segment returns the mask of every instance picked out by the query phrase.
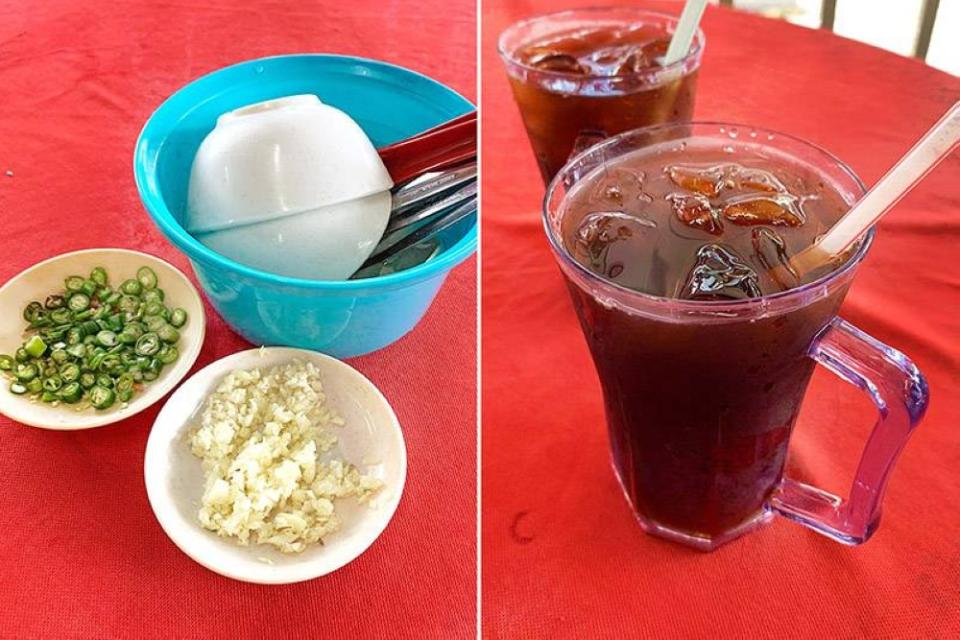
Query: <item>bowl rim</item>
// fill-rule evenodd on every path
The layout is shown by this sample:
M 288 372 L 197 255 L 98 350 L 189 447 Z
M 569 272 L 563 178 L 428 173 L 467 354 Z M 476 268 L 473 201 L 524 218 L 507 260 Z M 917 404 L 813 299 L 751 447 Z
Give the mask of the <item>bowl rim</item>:
M 183 529 L 178 526 L 179 518 L 169 510 L 176 509 L 168 493 L 156 485 L 169 477 L 169 467 L 156 467 L 164 450 L 158 448 L 177 438 L 188 424 L 184 422 L 174 427 L 158 425 L 172 406 L 168 400 L 157 415 L 151 428 L 143 454 L 143 478 L 148 502 L 158 524 L 173 544 L 188 557 L 214 573 L 239 581 L 268 585 L 290 584 L 315 579 L 337 571 L 363 555 L 384 533 L 396 514 L 405 489 L 408 471 L 408 451 L 402 427 L 392 405 L 377 385 L 355 367 L 342 360 L 317 351 L 292 347 L 259 347 L 230 353 L 213 361 L 194 373 L 175 391 L 174 395 L 195 379 L 227 364 L 234 365 L 233 369 L 244 366 L 243 362 L 259 356 L 264 350 L 281 354 L 289 360 L 300 358 L 308 362 L 324 361 L 327 366 L 338 368 L 369 386 L 375 400 L 381 402 L 386 409 L 391 429 L 399 439 L 400 482 L 388 504 L 382 506 L 376 512 L 381 515 L 375 534 L 357 548 L 355 555 L 346 554 L 341 558 L 317 570 L 309 570 L 310 565 L 324 563 L 304 561 L 280 567 L 272 565 L 255 566 L 263 571 L 248 572 L 244 569 L 236 570 L 201 555 L 192 543 L 196 536 L 211 534 L 194 521 L 186 522 L 191 528 Z M 205 400 L 205 395 L 200 404 L 192 409 L 191 416 Z M 223 540 L 223 544 L 234 544 L 228 540 Z M 226 374 L 219 374 L 218 381 Z
M 97 414 L 77 414 L 81 419 L 80 425 L 53 426 L 17 412 L 8 413 L 4 410 L 3 415 L 21 424 L 50 431 L 80 431 L 108 426 L 123 421 L 136 415 L 166 399 L 191 372 L 199 356 L 205 341 L 207 320 L 202 298 L 193 283 L 184 272 L 166 260 L 154 255 L 137 250 L 117 247 L 95 247 L 60 253 L 33 264 L 17 273 L 0 286 L 0 299 L 7 288 L 26 275 L 38 269 L 74 256 L 89 254 L 116 253 L 133 255 L 158 263 L 162 263 L 181 278 L 194 298 L 200 311 L 200 318 L 191 317 L 191 323 L 198 323 L 197 345 L 190 353 L 182 352 L 177 362 L 187 362 L 182 373 L 152 385 L 147 389 L 160 388 L 157 396 L 148 402 L 143 403 L 144 395 L 134 398 L 125 409 Z M 0 389 L 0 393 L 5 393 L 6 389 Z
M 284 276 L 254 268 L 233 260 L 208 248 L 191 235 L 175 218 L 167 206 L 147 166 L 154 166 L 154 162 L 148 162 L 147 146 L 155 129 L 159 128 L 158 120 L 184 92 L 228 71 L 286 60 L 304 59 L 339 61 L 375 67 L 414 77 L 423 82 L 441 89 L 463 102 L 464 112 L 475 105 L 455 90 L 419 72 L 394 64 L 362 57 L 323 53 L 300 53 L 275 55 L 243 61 L 217 69 L 192 80 L 169 95 L 151 114 L 138 135 L 133 154 L 134 178 L 141 201 L 148 214 L 167 239 L 190 258 L 213 267 L 232 271 L 244 277 L 281 286 L 349 292 L 366 290 L 380 286 L 405 285 L 426 280 L 445 273 L 465 260 L 476 251 L 480 202 L 473 225 L 455 244 L 432 260 L 396 273 L 357 280 L 316 280 Z

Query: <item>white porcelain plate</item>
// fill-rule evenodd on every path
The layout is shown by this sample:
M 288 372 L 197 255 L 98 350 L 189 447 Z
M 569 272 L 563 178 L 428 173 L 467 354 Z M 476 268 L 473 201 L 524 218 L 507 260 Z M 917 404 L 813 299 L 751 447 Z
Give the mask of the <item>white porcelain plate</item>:
M 77 430 L 103 426 L 125 419 L 149 407 L 171 390 L 188 372 L 198 356 L 205 334 L 205 318 L 201 298 L 192 284 L 184 274 L 168 263 L 151 255 L 126 249 L 90 249 L 60 255 L 37 264 L 20 273 L 0 288 L 0 352 L 11 355 L 23 344 L 26 325 L 21 312 L 29 302 L 36 300 L 43 302 L 48 295 L 63 291 L 65 278 L 71 275 L 88 276 L 94 267 L 100 266 L 106 269 L 112 286 L 117 287 L 124 279 L 135 278 L 138 267 L 145 266 L 152 268 L 158 277 L 158 285 L 165 293 L 164 304 L 172 308 L 181 307 L 188 313 L 188 322 L 180 331 L 180 340 L 177 345 L 180 355 L 174 364 L 165 366 L 157 380 L 149 383 L 125 406 L 119 403 L 103 412 L 89 407 L 81 410 L 66 404 L 55 406 L 12 394 L 8 389 L 9 381 L 0 377 L 0 413 L 20 423 L 53 430 Z
M 148 440 L 145 459 L 145 480 L 149 501 L 163 530 L 184 553 L 214 572 L 237 580 L 265 584 L 279 584 L 297 582 L 322 576 L 344 566 L 365 551 L 385 529 L 399 503 L 406 477 L 406 451 L 399 423 L 387 400 L 367 378 L 345 363 L 314 351 L 274 347 L 239 352 L 210 364 L 182 384 L 159 413 Z M 338 442 L 332 454 L 358 465 L 362 471 L 380 478 L 386 484 L 369 505 L 360 505 L 351 500 L 341 500 L 335 505 L 343 523 L 341 529 L 299 554 L 285 554 L 267 545 L 239 546 L 234 539 L 222 538 L 200 526 L 197 517 L 205 483 L 200 461 L 189 450 L 188 433 L 206 398 L 229 372 L 239 369 L 264 368 L 296 360 L 313 362 L 319 369 L 328 403 L 345 419 L 345 426 L 336 429 Z

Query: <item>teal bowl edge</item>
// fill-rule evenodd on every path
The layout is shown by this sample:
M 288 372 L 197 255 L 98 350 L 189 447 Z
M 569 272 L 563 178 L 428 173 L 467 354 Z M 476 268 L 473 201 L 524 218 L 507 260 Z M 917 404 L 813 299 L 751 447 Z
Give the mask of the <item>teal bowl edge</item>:
M 232 270 L 244 277 L 276 285 L 347 293 L 367 291 L 380 288 L 389 289 L 400 288 L 445 274 L 474 254 L 477 247 L 477 221 L 455 244 L 435 258 L 416 267 L 392 274 L 359 280 L 329 281 L 295 278 L 274 274 L 247 266 L 214 252 L 194 238 L 178 223 L 166 204 L 153 177 L 153 163 L 149 152 L 149 144 L 156 129 L 173 130 L 179 119 L 168 125 L 161 123 L 166 116 L 164 111 L 184 100 L 195 107 L 203 101 L 190 100 L 190 94 L 204 84 L 229 73 L 238 73 L 250 67 L 282 59 L 299 58 L 317 58 L 332 59 L 372 66 L 417 77 L 418 81 L 436 86 L 460 102 L 461 109 L 451 118 L 476 108 L 473 104 L 459 93 L 426 75 L 398 65 L 362 57 L 334 54 L 312 53 L 277 55 L 248 60 L 220 68 L 192 80 L 175 91 L 152 112 L 137 138 L 133 158 L 135 184 L 144 207 L 151 218 L 171 243 L 182 251 L 191 260 L 211 268 Z

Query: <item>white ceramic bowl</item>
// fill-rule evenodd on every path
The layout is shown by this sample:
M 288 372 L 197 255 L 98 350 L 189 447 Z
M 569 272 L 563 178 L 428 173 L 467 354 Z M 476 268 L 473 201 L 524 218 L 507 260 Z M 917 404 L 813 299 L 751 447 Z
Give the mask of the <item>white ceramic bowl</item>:
M 371 254 L 380 240 L 388 222 L 391 205 L 391 194 L 385 191 L 351 201 L 323 207 L 303 213 L 244 226 L 232 227 L 208 233 L 193 234 L 209 248 L 236 261 L 258 269 L 284 276 L 316 280 L 347 280 Z
M 7 379 L 0 379 L 0 413 L 20 423 L 53 430 L 78 430 L 102 426 L 120 421 L 149 407 L 171 390 L 188 372 L 198 356 L 205 334 L 205 316 L 200 296 L 185 275 L 167 262 L 145 253 L 122 249 L 90 249 L 60 255 L 41 262 L 25 270 L 0 287 L 0 336 L 0 353 L 12 354 L 23 343 L 26 324 L 22 317 L 23 308 L 33 300 L 43 301 L 48 295 L 64 289 L 64 279 L 71 275 L 87 276 L 95 266 L 106 268 L 112 285 L 118 286 L 123 280 L 134 277 L 139 266 L 149 266 L 157 274 L 159 287 L 164 289 L 166 306 L 183 308 L 188 314 L 188 322 L 180 331 L 180 342 L 176 345 L 181 355 L 174 364 L 164 367 L 158 379 L 150 383 L 125 406 L 119 403 L 104 411 L 89 408 L 81 410 L 65 404 L 54 406 L 9 393 Z
M 391 179 L 374 146 L 357 123 L 341 110 L 322 103 L 315 95 L 297 95 L 257 103 L 223 114 L 200 146 L 192 164 L 184 226 L 204 244 L 233 259 L 280 275 L 329 280 L 346 279 L 367 259 L 381 237 L 389 219 Z
M 387 400 L 367 378 L 345 363 L 317 352 L 287 348 L 264 348 L 240 352 L 214 362 L 191 377 L 174 393 L 158 415 L 147 444 L 144 471 L 148 499 L 161 526 L 174 543 L 191 558 L 216 573 L 242 581 L 265 584 L 293 583 L 322 576 L 344 566 L 365 551 L 383 532 L 399 503 L 406 477 L 406 451 L 399 423 Z M 314 545 L 299 554 L 284 554 L 267 545 L 242 546 L 202 528 L 197 519 L 205 482 L 200 461 L 191 453 L 187 439 L 192 421 L 207 397 L 227 374 L 233 370 L 275 366 L 294 359 L 312 362 L 320 369 L 324 390 L 329 402 L 345 420 L 345 426 L 337 429 L 338 443 L 333 452 L 383 480 L 385 486 L 369 506 L 346 500 L 337 502 L 337 510 L 343 521 L 342 529 L 324 539 L 324 545 Z

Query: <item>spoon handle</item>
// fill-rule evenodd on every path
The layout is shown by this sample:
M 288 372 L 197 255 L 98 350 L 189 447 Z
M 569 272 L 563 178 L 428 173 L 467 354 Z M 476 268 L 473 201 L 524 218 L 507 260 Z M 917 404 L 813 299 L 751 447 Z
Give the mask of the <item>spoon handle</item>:
M 404 182 L 424 172 L 443 166 L 468 160 L 476 156 L 477 138 L 477 114 L 473 111 L 412 137 L 379 149 L 378 151 L 395 184 Z

